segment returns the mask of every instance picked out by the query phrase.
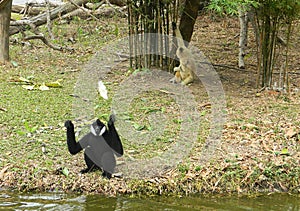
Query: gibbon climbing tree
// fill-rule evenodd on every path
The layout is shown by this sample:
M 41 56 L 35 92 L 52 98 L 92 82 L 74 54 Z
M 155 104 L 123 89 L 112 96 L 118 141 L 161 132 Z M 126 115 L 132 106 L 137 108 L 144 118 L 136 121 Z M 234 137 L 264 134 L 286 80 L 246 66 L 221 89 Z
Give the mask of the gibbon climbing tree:
M 173 62 L 169 55 L 173 52 L 171 43 L 168 36 L 156 36 L 157 34 L 168 35 L 172 35 L 173 33 L 171 23 L 180 19 L 179 29 L 180 29 L 184 40 L 190 41 L 192 34 L 196 18 L 197 18 L 200 1 L 188 0 L 183 1 L 181 0 L 127 0 L 128 12 L 128 20 L 130 40 L 129 46 L 131 55 L 130 66 L 137 69 L 140 68 L 159 67 L 166 70 L 171 70 L 173 67 Z M 147 54 L 147 52 L 157 52 L 154 54 Z M 138 44 L 139 42 L 144 44 Z

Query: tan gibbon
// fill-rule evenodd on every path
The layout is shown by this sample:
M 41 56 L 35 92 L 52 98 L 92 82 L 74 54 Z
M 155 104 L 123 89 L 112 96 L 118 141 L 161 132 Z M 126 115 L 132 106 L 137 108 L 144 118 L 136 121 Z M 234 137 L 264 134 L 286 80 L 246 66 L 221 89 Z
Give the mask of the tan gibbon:
M 174 83 L 180 83 L 184 85 L 186 85 L 193 82 L 194 81 L 196 77 L 194 71 L 196 66 L 191 52 L 184 44 L 181 33 L 180 32 L 176 25 L 173 21 L 172 26 L 176 36 L 177 40 L 178 47 L 176 51 L 176 54 L 179 60 L 180 64 L 179 66 L 174 68 L 175 75 L 170 81 Z

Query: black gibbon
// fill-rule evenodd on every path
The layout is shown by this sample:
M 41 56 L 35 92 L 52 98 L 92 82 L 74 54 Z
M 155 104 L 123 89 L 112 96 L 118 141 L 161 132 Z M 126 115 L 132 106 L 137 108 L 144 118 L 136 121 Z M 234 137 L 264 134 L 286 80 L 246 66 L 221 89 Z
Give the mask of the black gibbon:
M 176 36 L 177 40 L 178 47 L 176 51 L 176 54 L 179 60 L 180 64 L 178 67 L 174 67 L 175 76 L 170 80 L 171 82 L 176 83 L 180 83 L 180 82 L 184 85 L 186 85 L 193 82 L 194 81 L 196 77 L 194 72 L 195 68 L 195 63 L 193 59 L 193 56 L 190 51 L 184 44 L 181 33 L 180 32 L 176 25 L 173 21 L 172 26 Z
M 116 161 L 114 155 L 119 157 L 123 155 L 123 147 L 121 141 L 117 132 L 114 125 L 115 117 L 111 114 L 108 123 L 108 129 L 98 118 L 91 126 L 91 131 L 87 134 L 81 139 L 76 143 L 75 136 L 74 127 L 73 123 L 69 120 L 65 122 L 65 126 L 67 129 L 67 143 L 69 152 L 73 155 L 77 154 L 79 152 L 85 148 L 84 157 L 87 167 L 86 169 L 81 170 L 81 173 L 86 173 L 94 170 L 101 169 L 103 172 L 103 176 L 109 179 L 111 178 L 114 171 L 116 165 Z

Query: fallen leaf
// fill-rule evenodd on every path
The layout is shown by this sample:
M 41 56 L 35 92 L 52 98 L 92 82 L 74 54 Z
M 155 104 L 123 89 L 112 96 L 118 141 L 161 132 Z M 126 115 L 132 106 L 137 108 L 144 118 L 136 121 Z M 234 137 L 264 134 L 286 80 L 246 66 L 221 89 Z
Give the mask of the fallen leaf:
M 290 155 L 288 150 L 289 149 L 286 148 L 282 149 L 280 155 Z
M 36 85 L 22 85 L 23 88 L 29 90 L 33 90 L 35 86 Z
M 19 82 L 22 82 L 31 83 L 29 80 L 23 77 L 19 77 Z
M 61 88 L 62 86 L 60 82 L 61 80 L 62 82 L 62 79 L 58 79 L 57 81 L 46 83 L 44 84 L 48 87 L 57 88 Z
M 62 172 L 67 178 L 69 174 L 69 171 L 65 166 L 62 170 Z
M 138 123 L 134 123 L 134 125 L 133 125 L 136 130 L 140 131 L 144 129 L 145 129 L 145 125 L 139 125 Z
M 18 67 L 18 63 L 17 62 L 12 60 L 11 63 L 14 67 Z
M 10 77 L 9 82 L 15 83 L 28 84 L 32 84 L 32 82 L 28 79 L 23 77 L 20 77 L 16 78 L 11 78 Z
M 44 84 L 42 84 L 39 88 L 39 90 L 44 91 L 50 90 L 49 89 L 49 87 Z
M 98 90 L 102 98 L 103 97 L 106 101 L 108 99 L 107 92 L 107 90 L 103 82 L 100 80 L 98 83 Z

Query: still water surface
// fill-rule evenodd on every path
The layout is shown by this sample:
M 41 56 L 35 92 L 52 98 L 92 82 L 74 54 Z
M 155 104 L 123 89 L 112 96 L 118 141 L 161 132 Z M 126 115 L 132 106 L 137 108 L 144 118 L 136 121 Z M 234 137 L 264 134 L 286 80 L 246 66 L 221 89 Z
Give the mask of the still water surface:
M 262 195 L 254 197 L 238 196 L 210 196 L 184 197 L 180 198 L 168 197 L 136 198 L 122 197 L 112 198 L 96 195 L 75 195 L 59 193 L 20 194 L 2 191 L 0 194 L 0 210 L 84 210 L 120 210 L 141 210 L 145 211 L 152 210 L 154 211 L 159 210 L 178 211 L 189 210 L 217 210 L 228 211 L 248 210 L 289 211 L 300 211 L 300 195 L 280 194 Z

